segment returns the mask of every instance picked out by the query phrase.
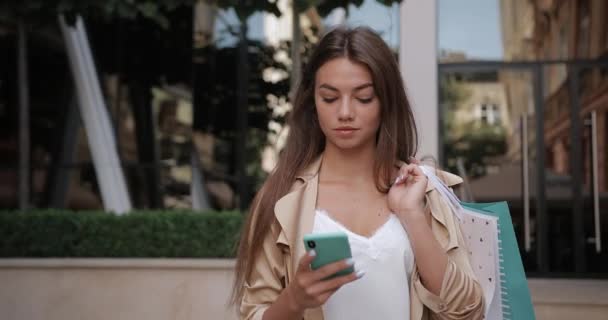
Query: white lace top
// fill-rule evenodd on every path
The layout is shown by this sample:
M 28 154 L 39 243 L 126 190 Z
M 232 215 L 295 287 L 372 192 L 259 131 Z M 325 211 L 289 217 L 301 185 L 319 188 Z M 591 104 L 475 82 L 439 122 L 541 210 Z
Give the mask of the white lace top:
M 365 275 L 361 278 L 340 288 L 326 303 L 323 307 L 324 318 L 328 320 L 345 319 L 392 319 L 409 320 L 410 307 L 409 278 L 414 266 L 414 255 L 407 234 L 397 217 L 391 214 L 387 222 L 378 229 L 372 236 L 368 238 L 352 232 L 329 216 L 325 210 L 316 210 L 313 233 L 344 231 L 348 236 L 356 271 L 361 270 L 365 271 Z

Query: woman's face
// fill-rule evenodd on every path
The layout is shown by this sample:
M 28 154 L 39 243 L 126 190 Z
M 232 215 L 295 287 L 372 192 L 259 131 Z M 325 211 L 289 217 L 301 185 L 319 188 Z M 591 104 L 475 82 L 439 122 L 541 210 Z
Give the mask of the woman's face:
M 372 76 L 365 65 L 355 63 L 345 58 L 337 58 L 327 62 L 317 71 L 315 81 L 315 103 L 319 124 L 326 138 L 326 146 L 341 149 L 355 149 L 375 146 L 377 133 L 380 123 L 380 103 L 374 91 Z

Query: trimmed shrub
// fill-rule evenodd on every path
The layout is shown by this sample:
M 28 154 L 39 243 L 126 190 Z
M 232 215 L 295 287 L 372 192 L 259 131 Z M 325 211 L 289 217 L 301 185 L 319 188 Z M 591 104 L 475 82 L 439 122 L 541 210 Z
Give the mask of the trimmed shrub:
M 229 258 L 234 256 L 243 217 L 239 212 L 150 211 L 136 211 L 122 216 L 100 211 L 35 210 L 26 212 L 8 211 L 0 211 L 0 257 L 100 257 L 117 258 L 121 257 L 174 258 Z

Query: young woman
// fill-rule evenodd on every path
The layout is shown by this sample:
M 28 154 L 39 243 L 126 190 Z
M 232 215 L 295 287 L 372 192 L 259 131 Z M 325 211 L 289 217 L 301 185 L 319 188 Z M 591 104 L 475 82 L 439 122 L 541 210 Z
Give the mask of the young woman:
M 474 277 L 460 231 L 449 208 L 441 201 L 412 157 L 416 154 L 417 143 L 416 128 L 394 55 L 378 35 L 366 28 L 337 28 L 325 35 L 320 41 L 304 71 L 294 100 L 287 143 L 276 167 L 254 199 L 252 209 L 244 228 L 238 253 L 234 297 L 243 319 L 304 319 L 308 320 L 361 319 L 482 319 L 484 306 L 481 288 Z M 344 231 L 348 236 L 354 258 L 312 270 L 310 264 L 315 256 L 314 250 L 306 254 L 302 238 L 306 233 Z M 348 275 L 327 279 L 329 275 L 353 265 L 356 271 Z M 460 177 L 441 172 L 441 176 L 448 185 L 460 183 Z

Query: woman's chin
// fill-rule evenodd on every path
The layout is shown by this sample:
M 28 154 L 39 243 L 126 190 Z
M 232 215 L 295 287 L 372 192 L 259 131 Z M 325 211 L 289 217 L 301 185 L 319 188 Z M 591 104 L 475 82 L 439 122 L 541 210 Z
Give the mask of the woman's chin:
M 352 139 L 354 140 L 346 140 L 332 141 L 332 145 L 337 149 L 341 151 L 351 152 L 352 151 L 359 151 L 366 148 L 368 145 L 373 146 L 372 144 L 361 142 L 363 141 L 356 140 Z

